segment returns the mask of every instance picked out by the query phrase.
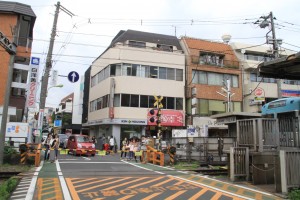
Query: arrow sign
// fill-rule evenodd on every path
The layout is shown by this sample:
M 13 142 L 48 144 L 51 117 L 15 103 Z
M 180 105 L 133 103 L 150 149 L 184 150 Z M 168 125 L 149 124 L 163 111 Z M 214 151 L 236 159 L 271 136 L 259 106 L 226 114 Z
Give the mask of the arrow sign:
M 73 83 L 77 82 L 79 79 L 79 74 L 77 72 L 73 71 L 71 71 L 68 75 L 68 80 Z

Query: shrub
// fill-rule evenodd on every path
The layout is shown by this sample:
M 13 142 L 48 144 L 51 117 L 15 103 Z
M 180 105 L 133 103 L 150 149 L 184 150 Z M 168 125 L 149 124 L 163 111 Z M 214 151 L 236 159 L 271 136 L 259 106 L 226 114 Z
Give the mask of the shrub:
M 289 192 L 288 196 L 290 200 L 299 200 L 300 198 L 300 189 L 299 188 L 297 189 L 293 189 Z
M 13 177 L 11 178 L 10 178 L 4 182 L 0 185 L 0 200 L 5 200 L 9 199 L 9 198 L 11 194 L 15 189 L 18 183 L 19 179 Z

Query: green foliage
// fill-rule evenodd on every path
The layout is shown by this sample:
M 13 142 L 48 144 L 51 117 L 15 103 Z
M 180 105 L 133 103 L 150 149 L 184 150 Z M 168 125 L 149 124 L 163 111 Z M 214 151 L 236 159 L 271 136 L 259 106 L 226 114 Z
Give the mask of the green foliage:
M 294 189 L 290 191 L 288 195 L 289 199 L 292 200 L 299 200 L 300 198 L 300 189 Z
M 0 186 L 0 200 L 5 200 L 9 199 L 9 198 L 11 194 L 15 189 L 18 183 L 18 179 L 17 179 L 13 177 L 11 179 L 10 177 L 7 181 L 3 182 Z
M 193 162 L 189 163 L 185 162 L 178 162 L 175 166 L 174 164 L 175 169 L 184 170 L 194 170 L 199 168 L 199 163 L 197 162 Z
M 5 146 L 4 149 L 4 154 L 10 154 L 8 155 L 15 154 L 17 153 L 16 149 L 10 146 Z

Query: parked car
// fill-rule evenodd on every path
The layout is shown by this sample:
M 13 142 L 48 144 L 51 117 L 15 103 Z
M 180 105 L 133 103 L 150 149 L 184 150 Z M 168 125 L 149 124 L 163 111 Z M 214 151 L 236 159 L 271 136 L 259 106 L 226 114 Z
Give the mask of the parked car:
M 60 148 L 64 148 L 67 140 L 68 140 L 68 135 L 64 134 L 58 134 L 60 142 L 59 147 Z
M 73 135 L 69 136 L 67 144 L 68 154 L 71 153 L 74 155 L 90 155 L 94 156 L 96 152 L 95 146 L 88 136 L 84 135 L 75 134 Z

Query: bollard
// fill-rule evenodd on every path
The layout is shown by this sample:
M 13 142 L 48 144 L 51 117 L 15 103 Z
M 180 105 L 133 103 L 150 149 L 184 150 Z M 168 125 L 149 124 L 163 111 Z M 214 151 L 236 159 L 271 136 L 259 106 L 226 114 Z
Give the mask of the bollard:
M 25 164 L 27 159 L 27 145 L 25 144 L 21 144 L 19 147 L 19 149 L 21 157 L 20 162 L 21 164 Z
M 174 165 L 175 163 L 175 157 L 176 151 L 176 147 L 172 146 L 169 148 L 169 149 L 168 153 L 170 157 L 170 165 Z

